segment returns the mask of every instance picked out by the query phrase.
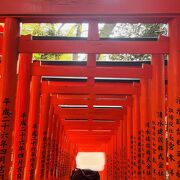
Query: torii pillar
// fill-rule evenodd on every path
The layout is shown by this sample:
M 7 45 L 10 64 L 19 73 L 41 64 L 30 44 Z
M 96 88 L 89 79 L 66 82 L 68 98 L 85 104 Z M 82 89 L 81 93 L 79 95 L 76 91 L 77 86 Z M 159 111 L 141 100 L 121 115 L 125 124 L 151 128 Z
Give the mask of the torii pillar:
M 13 18 L 6 18 L 5 21 L 5 27 L 3 37 L 2 63 L 1 64 L 1 73 L 2 77 L 1 78 L 0 101 L 0 156 L 0 179 L 4 180 L 9 179 L 10 179 L 10 171 L 12 163 L 11 159 L 12 151 L 12 138 L 13 128 L 15 116 L 15 101 L 16 97 L 17 75 L 17 69 L 18 53 L 18 49 L 19 27 L 19 22 L 17 19 Z
M 141 99 L 140 97 L 141 103 L 141 109 L 140 113 L 141 117 L 141 155 L 141 166 L 142 180 L 151 180 L 152 178 L 152 164 L 151 143 L 151 112 L 151 103 L 150 84 L 150 80 L 146 78 L 142 78 L 141 81 Z
M 166 176 L 166 152 L 165 147 L 166 149 L 165 140 L 165 81 L 164 62 L 164 58 L 162 54 L 154 54 L 152 57 L 152 108 L 152 178 L 154 179 L 156 178 L 160 180 L 164 180 Z
M 180 19 L 179 17 L 170 21 L 169 25 L 170 43 L 169 59 L 168 68 L 168 141 L 169 167 L 169 172 L 170 178 L 171 180 L 175 180 L 180 178 Z
M 31 69 L 32 54 L 21 54 L 20 56 L 19 63 L 19 67 L 18 80 L 17 87 L 16 104 L 15 121 L 14 132 L 13 137 L 14 135 L 13 142 L 13 169 L 12 174 L 13 180 L 22 180 L 23 178 L 25 164 L 26 152 L 26 147 L 28 123 L 29 102 L 30 90 Z

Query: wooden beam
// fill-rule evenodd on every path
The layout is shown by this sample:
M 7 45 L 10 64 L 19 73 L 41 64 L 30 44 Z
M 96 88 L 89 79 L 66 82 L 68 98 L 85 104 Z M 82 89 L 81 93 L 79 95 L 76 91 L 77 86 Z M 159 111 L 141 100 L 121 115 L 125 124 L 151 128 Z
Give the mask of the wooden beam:
M 61 82 L 59 86 L 47 86 L 42 83 L 42 87 L 41 89 L 42 93 L 62 94 L 87 94 L 91 93 L 98 94 L 106 94 L 123 95 L 135 94 L 139 93 L 139 89 L 140 87 L 139 85 L 135 86 L 132 85 L 134 84 L 123 83 L 125 84 L 116 84 L 116 89 L 113 83 L 111 84 L 107 83 L 106 87 L 105 85 L 101 85 L 101 83 L 98 84 L 91 88 L 85 85 L 83 86 L 61 86 Z
M 112 67 L 103 67 L 89 68 L 86 66 L 62 66 L 48 65 L 44 65 L 38 66 L 34 64 L 32 66 L 32 75 L 47 76 L 60 76 L 79 77 L 97 77 L 122 78 L 150 78 L 151 76 L 151 72 L 152 70 L 150 65 L 146 65 L 145 68 L 139 67 L 116 67 L 118 66 Z M 107 74 L 108 71 L 108 76 Z
M 112 125 L 109 125 L 107 122 L 107 125 L 102 125 L 104 126 L 100 125 L 97 125 L 99 124 L 88 126 L 90 125 L 84 125 L 81 127 L 77 126 L 73 124 L 66 125 L 65 123 L 64 128 L 64 129 L 73 130 L 80 130 L 78 129 L 82 130 L 86 130 L 90 129 L 95 130 L 114 130 L 118 128 L 118 126 L 114 125 L 116 126 Z
M 112 53 L 116 54 L 120 53 L 139 54 L 157 54 L 168 53 L 169 49 L 168 42 L 168 38 L 161 38 L 160 40 L 156 41 L 123 41 L 101 40 L 74 40 L 29 40 L 25 38 L 21 37 L 20 39 L 19 46 L 19 52 L 22 53 L 87 53 L 85 54 L 93 53 L 98 54 L 100 53 L 105 54 Z
M 131 103 L 130 102 L 129 100 L 111 99 L 95 99 L 91 101 L 93 102 L 92 103 L 97 106 L 97 105 L 112 106 L 126 106 Z M 89 99 L 72 99 L 74 98 L 66 99 L 60 99 L 54 98 L 53 101 L 53 103 L 55 106 L 60 105 L 87 105 L 89 101 Z
M 62 119 L 73 120 L 80 119 L 78 120 L 83 120 L 88 119 L 90 113 L 91 114 L 93 115 L 93 119 L 98 120 L 109 120 L 118 119 L 122 119 L 124 113 L 122 109 L 95 109 L 91 110 L 87 109 L 60 109 L 60 107 L 57 111 L 57 107 L 55 111 L 55 112 L 59 114 L 59 117 Z
M 179 0 L 152 0 L 147 2 L 143 0 L 133 0 L 135 1 L 127 0 L 113 0 L 109 1 L 105 0 L 88 0 L 80 1 L 82 0 L 68 1 L 64 1 L 66 0 L 60 1 L 45 1 L 37 1 L 35 2 L 30 0 L 24 1 L 20 1 L 16 0 L 12 1 L 8 0 L 1 0 L 0 12 L 1 16 L 8 16 L 6 15 L 12 16 L 16 15 L 21 16 L 45 16 L 49 15 L 58 16 L 58 15 L 63 16 L 69 16 L 67 15 L 76 16 L 92 16 L 109 15 L 113 16 L 114 15 L 126 15 L 128 14 L 132 16 L 137 16 L 147 15 L 151 16 L 156 15 L 165 15 L 163 16 L 180 14 L 180 4 Z
M 94 131 L 66 131 L 66 134 L 69 136 L 74 136 L 74 137 L 78 136 L 76 137 L 81 136 L 79 137 L 84 136 L 90 137 L 88 136 L 94 137 L 103 136 L 104 135 L 111 136 L 114 132 L 110 130 L 111 131 L 99 131 L 101 130 L 97 131 L 98 130 Z
M 110 140 L 111 136 L 109 135 L 104 135 L 99 137 L 95 137 L 89 136 L 90 137 L 86 136 L 76 137 L 70 136 L 69 139 L 70 137 L 70 141 L 79 143 L 83 144 L 84 142 L 86 145 L 87 141 L 89 143 L 93 142 L 91 143 L 98 142 L 102 142 L 100 143 L 104 142 L 108 142 L 106 141 Z
M 67 16 L 59 15 L 55 16 L 51 15 L 47 16 L 35 16 L 31 15 L 25 16 L 16 15 L 15 17 L 17 17 L 23 23 L 60 23 L 58 22 L 65 23 L 86 23 L 92 21 L 92 20 L 105 23 L 119 23 L 117 22 L 126 23 L 167 23 L 176 15 L 170 15 L 170 14 L 165 16 L 161 15 L 154 15 L 150 16 L 146 15 L 141 16 L 137 15 L 136 16 L 126 15 L 102 15 L 94 16 L 96 15 L 89 16 L 85 15 L 81 16 L 70 16 L 72 15 Z M 4 22 L 5 16 L 0 17 L 0 22 Z M 12 15 L 7 15 L 10 16 Z
M 104 144 L 102 142 L 101 144 L 99 143 L 97 147 L 97 145 L 89 144 L 78 144 L 78 148 L 79 152 L 104 152 L 104 149 L 102 145 Z

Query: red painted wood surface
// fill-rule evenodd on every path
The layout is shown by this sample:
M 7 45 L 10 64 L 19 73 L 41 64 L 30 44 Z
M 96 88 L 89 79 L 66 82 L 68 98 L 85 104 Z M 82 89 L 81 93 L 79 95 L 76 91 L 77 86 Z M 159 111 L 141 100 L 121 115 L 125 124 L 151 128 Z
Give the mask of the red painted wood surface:
M 83 66 L 85 67 L 79 66 L 74 66 L 76 67 L 68 66 L 64 66 L 46 65 L 42 65 L 38 67 L 38 66 L 33 64 L 32 71 L 32 75 L 43 76 L 58 76 L 77 77 L 87 77 L 91 76 L 96 77 L 105 77 L 107 71 L 108 73 L 109 71 L 108 77 L 111 78 L 141 78 L 145 77 L 150 78 L 152 73 L 151 68 L 151 66 L 147 65 L 146 66 L 142 68 L 140 67 L 109 67 L 93 67 Z
M 38 142 L 37 160 L 36 173 L 36 179 L 43 179 L 45 176 L 45 170 L 47 153 L 47 144 L 48 126 L 49 115 L 50 107 L 50 95 L 48 94 L 42 94 L 41 97 L 40 114 L 40 118 L 39 122 L 40 126 L 39 125 Z
M 114 83 L 109 83 L 109 85 L 107 86 L 102 83 L 96 83 L 90 91 L 89 88 L 84 82 L 84 86 L 76 86 L 78 85 L 73 86 L 71 85 L 67 86 L 63 86 L 61 82 L 58 86 L 51 85 L 51 84 L 48 86 L 44 86 L 43 82 L 42 84 L 42 92 L 45 93 L 45 92 L 47 93 L 58 94 L 56 93 L 63 94 L 75 94 L 79 95 L 84 94 L 90 94 L 88 93 L 93 92 L 96 94 L 105 94 L 122 95 L 122 94 L 125 95 L 137 94 L 139 89 L 139 87 L 137 86 L 133 86 L 133 84 L 129 84 L 125 83 L 126 84 L 119 83 L 121 84 L 116 84 L 116 88 L 114 88 Z
M 133 175 L 133 146 L 132 142 L 133 138 L 133 129 L 132 114 L 132 105 L 131 103 L 128 107 L 127 105 L 127 143 L 126 141 L 127 145 L 127 177 L 128 179 L 132 179 Z
M 103 0 L 99 1 L 91 0 L 82 1 L 78 0 L 74 1 L 61 1 L 63 2 L 56 1 L 52 4 L 51 2 L 42 1 L 34 3 L 30 1 L 26 1 L 20 2 L 16 0 L 11 3 L 8 1 L 2 0 L 0 11 L 2 15 L 6 16 L 7 14 L 12 15 L 16 14 L 20 16 L 20 17 L 24 15 L 28 18 L 28 16 L 32 16 L 32 14 L 41 15 L 57 16 L 60 15 L 82 16 L 84 15 L 93 16 L 97 17 L 101 15 L 113 15 L 132 16 L 149 15 L 152 17 L 156 17 L 161 16 L 161 18 L 171 15 L 179 14 L 180 10 L 180 5 L 178 0 L 174 0 L 172 1 L 168 0 L 165 2 L 162 0 L 157 1 L 153 0 L 147 3 L 142 0 L 135 0 L 134 2 L 122 0 L 123 1 L 113 0 L 110 2 Z
M 39 115 L 40 105 L 39 107 L 40 101 L 40 77 L 36 76 L 33 76 L 32 79 L 31 84 L 31 88 L 30 93 L 31 91 L 30 102 L 29 110 L 28 123 L 28 128 L 27 147 L 26 159 L 24 175 L 24 179 L 31 179 L 33 180 L 35 178 L 35 174 L 37 158 L 37 151 L 38 135 L 39 119 Z
M 152 84 L 152 135 L 152 163 L 153 167 L 152 172 L 152 177 L 154 177 L 160 179 L 165 179 L 166 173 L 166 165 L 165 167 L 166 161 L 166 144 L 165 135 L 166 137 L 165 128 L 165 90 L 164 63 L 164 57 L 161 55 L 154 55 L 152 58 L 153 73 Z
M 179 156 L 180 143 L 179 145 L 180 139 L 179 140 L 180 134 L 179 135 L 180 126 L 180 121 L 179 123 L 180 115 L 179 111 L 180 107 L 180 84 L 179 86 L 180 78 L 179 73 L 180 73 L 179 69 L 180 65 L 179 58 L 180 57 L 179 53 L 180 45 L 179 41 L 180 37 L 179 35 L 180 29 L 180 19 L 179 18 L 172 20 L 170 23 L 170 28 L 169 26 L 171 40 L 170 41 L 170 52 L 169 56 L 170 60 L 168 66 L 168 76 L 169 80 L 168 87 L 168 127 L 169 125 L 168 132 L 168 140 L 169 138 L 168 147 L 168 154 L 169 170 L 170 178 L 174 180 L 179 178 L 180 176 L 180 172 L 179 168 L 180 164 L 180 154 Z
M 3 45 L 2 51 L 1 74 L 1 78 L 0 101 L 0 130 L 1 134 L 0 141 L 1 146 L 0 147 L 0 158 L 1 160 L 0 165 L 1 167 L 0 178 L 5 179 L 9 179 L 10 177 L 10 171 L 12 163 L 11 159 L 12 147 L 13 140 L 12 137 L 14 128 L 15 108 L 16 95 L 17 77 L 16 71 L 17 69 L 18 54 L 17 51 L 18 47 L 19 27 L 19 23 L 17 19 L 13 18 L 6 18 L 5 23 L 5 27 L 3 35 L 4 37 L 2 45 Z
M 141 167 L 142 179 L 152 180 L 152 153 L 151 149 L 152 145 L 152 141 L 151 120 L 151 96 L 150 91 L 151 89 L 150 82 L 151 84 L 150 79 L 141 79 L 141 89 L 140 106 L 140 110 L 141 128 Z
M 139 142 L 140 128 L 141 128 L 140 125 L 140 107 L 139 96 L 135 96 L 134 94 L 133 99 L 133 107 L 132 112 L 133 118 L 132 116 L 133 124 L 133 141 L 132 139 L 133 143 L 133 179 L 141 179 L 141 173 L 140 175 L 141 167 L 138 166 L 142 164 L 138 161 L 141 161 L 141 156 L 139 157 L 140 152 L 141 154 L 141 150 L 139 146 L 140 140 Z
M 125 54 L 125 53 L 136 54 L 153 54 L 164 53 L 168 53 L 168 39 L 160 38 L 160 40 L 156 41 L 149 41 L 145 42 L 137 41 L 113 41 L 107 40 L 109 41 L 103 40 L 78 40 L 74 41 L 68 40 L 69 41 L 62 40 L 56 41 L 58 40 L 27 40 L 23 38 L 20 38 L 19 47 L 19 52 L 24 53 L 45 53 L 43 52 L 50 53 L 94 53 L 98 54 L 102 53 L 116 54 L 120 53 Z
M 30 91 L 30 83 L 31 75 L 30 77 L 31 67 L 32 55 L 30 54 L 22 54 L 20 55 L 19 64 L 18 80 L 17 89 L 16 107 L 15 120 L 14 133 L 13 152 L 14 156 L 13 165 L 13 173 L 12 173 L 15 180 L 18 179 L 23 179 L 25 165 L 26 155 L 26 147 L 28 124 L 29 101 Z

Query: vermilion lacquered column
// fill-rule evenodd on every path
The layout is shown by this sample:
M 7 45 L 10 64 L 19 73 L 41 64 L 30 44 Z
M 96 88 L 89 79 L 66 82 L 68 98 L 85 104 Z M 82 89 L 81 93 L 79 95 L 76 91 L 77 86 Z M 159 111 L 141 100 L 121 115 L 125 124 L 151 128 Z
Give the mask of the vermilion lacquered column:
M 111 180 L 112 178 L 112 162 L 111 149 L 111 145 L 110 147 L 111 143 L 111 140 L 110 140 L 107 145 L 107 180 Z
M 71 144 L 70 155 L 70 163 L 71 161 L 70 168 L 70 175 L 75 166 L 74 165 L 75 156 L 74 158 L 75 147 L 74 144 Z
M 62 126 L 59 118 L 58 117 L 59 125 L 57 133 L 57 143 L 56 147 L 57 145 L 56 159 L 56 164 L 55 173 L 58 180 L 59 178 L 59 156 L 61 152 L 61 143 L 60 145 L 61 141 L 61 136 Z
M 50 170 L 49 175 L 50 179 L 53 179 L 54 175 L 53 171 L 54 171 L 55 154 L 56 148 L 56 135 L 58 128 L 58 117 L 55 113 L 53 123 L 52 139 L 51 142 L 52 140 L 51 153 L 51 158 L 50 156 L 51 161 L 50 166 Z
M 142 166 L 141 171 L 142 175 L 142 179 L 147 180 L 151 180 L 152 178 L 152 166 L 151 141 L 152 140 L 151 137 L 151 105 L 150 86 L 150 80 L 149 80 L 145 78 L 143 79 L 141 79 L 141 95 L 140 99 L 141 107 L 140 105 L 141 113 L 141 135 L 141 158 Z
M 180 19 L 179 17 L 170 21 L 169 25 L 170 43 L 169 63 L 168 64 L 168 145 L 169 161 L 169 165 L 170 171 L 169 169 L 170 178 L 171 180 L 175 180 L 180 179 Z
M 128 105 L 127 108 L 127 179 L 132 179 L 133 169 L 132 162 L 133 164 L 133 146 L 131 142 L 132 142 L 133 133 L 132 132 L 133 128 L 132 115 L 132 109 L 131 105 Z
M 61 157 L 62 143 L 63 132 L 63 128 L 62 125 L 59 133 L 59 138 L 60 136 L 59 141 L 58 150 L 59 148 L 58 155 L 58 165 L 57 174 L 58 178 L 60 178 L 61 164 Z
M 68 156 L 69 162 L 69 166 L 67 176 L 68 177 L 71 173 L 72 159 L 71 160 L 72 149 L 72 145 L 73 145 L 70 141 L 69 139 L 69 158 Z
M 1 90 L 1 59 L 0 61 L 0 92 Z
M 112 180 L 112 167 L 113 169 L 112 164 L 112 159 L 111 146 L 111 141 L 110 139 L 108 146 L 108 151 L 109 157 L 108 164 L 109 162 L 108 171 L 108 180 Z
M 57 175 L 58 163 L 58 159 L 59 147 L 58 149 L 59 145 L 59 140 L 60 138 L 59 133 L 61 129 L 60 125 L 60 121 L 61 120 L 57 119 L 57 124 L 58 122 L 57 126 L 56 137 L 55 152 L 55 157 L 53 158 L 55 158 L 54 162 L 53 175 L 55 178 L 56 179 L 57 179 Z
M 113 161 L 113 179 L 116 179 L 116 170 L 117 166 L 116 161 L 117 161 L 116 150 L 116 141 L 114 133 L 112 136 L 112 147 Z
M 71 145 L 72 145 L 69 140 L 69 137 L 68 140 L 68 142 L 67 146 L 68 144 L 67 151 L 67 158 L 66 156 L 67 160 L 67 166 L 68 168 L 67 167 L 66 178 L 68 179 L 71 173 L 71 161 L 70 157 L 71 153 Z
M 113 153 L 113 136 L 110 141 L 110 153 L 111 161 L 110 162 L 111 166 L 110 164 L 111 168 L 110 166 L 111 173 L 111 177 L 110 180 L 113 180 L 114 169 L 113 158 L 114 158 Z
M 69 160 L 69 168 L 68 177 L 71 173 L 72 171 L 72 167 L 71 169 L 73 161 L 72 158 L 72 154 L 73 150 L 72 152 L 73 144 L 70 140 L 70 147 Z
M 92 89 L 94 86 L 95 81 L 94 76 L 92 72 L 92 71 L 96 66 L 96 54 L 88 54 L 87 64 L 87 68 L 91 75 L 88 78 L 88 82 L 87 82 L 90 89 Z M 89 25 L 88 36 L 88 40 L 98 40 L 99 38 L 98 27 L 98 23 L 96 22 L 90 22 Z M 95 94 L 91 93 L 89 95 L 88 107 L 89 111 L 93 110 L 93 101 L 95 98 Z M 89 121 L 90 121 L 94 120 L 92 118 L 92 114 L 90 113 L 88 114 L 89 118 L 88 116 Z
M 109 143 L 107 142 L 105 146 L 106 154 L 106 179 L 109 180 L 109 148 L 108 147 Z
M 38 76 L 33 76 L 32 79 L 31 83 L 30 98 L 29 114 L 28 119 L 28 133 L 27 146 L 26 161 L 24 175 L 24 179 L 28 179 L 33 180 L 35 179 L 35 172 L 37 156 L 37 149 L 38 135 L 39 117 L 40 99 L 41 78 Z
M 163 55 L 153 55 L 152 58 L 152 137 L 152 165 L 153 169 L 152 170 L 152 178 L 155 179 L 165 179 L 166 173 L 166 151 L 165 130 L 165 90 L 164 61 Z
M 50 145 L 49 147 L 49 151 L 47 155 L 48 157 L 47 156 L 48 160 L 47 158 L 48 162 L 48 165 L 46 171 L 47 169 L 46 174 L 46 179 L 51 179 L 52 177 L 51 178 L 52 173 L 51 173 L 53 161 L 54 153 L 54 143 L 55 145 L 54 139 L 54 135 L 56 130 L 56 126 L 57 116 L 53 113 L 52 119 L 49 120 L 52 121 L 51 124 L 52 122 L 51 127 L 51 134 L 48 135 L 50 135 L 49 140 L 50 140 L 49 145 Z
M 70 159 L 70 155 L 71 151 L 70 146 L 71 148 L 71 144 L 68 137 L 67 149 L 66 154 L 67 166 L 66 177 L 68 180 L 70 173 L 71 175 L 70 170 L 71 169 L 70 166 L 71 168 L 70 163 L 71 165 Z
M 124 120 L 120 121 L 119 129 L 119 133 L 120 147 L 120 179 L 124 180 L 123 179 L 124 177 L 124 173 L 123 169 L 124 171 L 123 166 L 123 121 Z
M 139 163 L 140 165 L 139 160 L 142 158 L 138 156 L 141 152 L 139 145 L 139 137 L 140 133 L 139 135 L 140 129 L 140 109 L 139 96 L 137 95 L 133 95 L 133 110 L 132 108 L 133 112 L 133 179 L 137 180 L 141 179 L 141 174 L 140 176 L 139 171 L 142 169 L 140 168 L 139 167 Z
M 102 178 L 104 179 L 108 179 L 106 178 L 107 176 L 107 170 L 106 157 L 106 146 L 107 145 L 103 144 L 103 150 L 105 157 L 105 161 L 104 170 L 102 172 Z
M 66 134 L 66 138 L 65 151 L 65 157 L 64 155 L 65 163 L 64 169 L 65 171 L 64 178 L 67 179 L 68 172 L 69 168 L 69 142 L 68 137 Z
M 59 163 L 58 172 L 58 177 L 61 178 L 62 176 L 62 160 L 63 150 L 64 136 L 64 130 L 62 126 L 60 133 L 60 136 L 59 149 L 58 162 L 59 160 L 58 165 Z
M 127 179 L 127 114 L 127 110 L 125 110 L 126 113 L 124 113 L 123 126 L 123 167 L 124 175 L 124 179 Z
M 45 170 L 46 156 L 47 140 L 48 122 L 49 118 L 50 100 L 50 95 L 48 94 L 42 94 L 41 97 L 40 114 L 40 119 L 39 124 L 40 124 L 39 128 L 38 139 L 38 144 L 37 159 L 36 174 L 35 176 L 37 180 L 42 179 L 44 179 L 45 175 Z
M 121 166 L 122 168 L 121 161 L 121 144 L 122 146 L 121 142 L 120 129 L 120 125 L 117 130 L 117 134 L 116 132 L 117 136 L 117 146 L 118 160 L 118 176 L 120 179 L 121 175 Z
M 118 179 L 120 176 L 120 169 L 121 171 L 120 167 L 121 169 L 120 164 L 120 155 L 121 157 L 120 148 L 120 142 L 121 144 L 119 133 L 119 129 L 113 131 L 116 131 L 114 132 L 116 135 L 116 145 L 117 159 L 117 175 Z
M 45 166 L 45 175 L 44 179 L 47 179 L 49 174 L 50 164 L 51 147 L 52 142 L 51 141 L 51 135 L 53 130 L 52 128 L 53 124 L 52 119 L 53 121 L 54 112 L 54 108 L 51 104 L 50 109 L 48 120 L 48 126 L 47 139 L 47 143 L 46 154 L 46 158 L 45 163 L 46 161 Z
M 72 162 L 71 171 L 76 168 L 76 158 L 78 151 L 77 145 L 75 144 L 73 144 L 72 155 Z
M 0 53 L 0 92 L 1 90 L 1 61 L 2 55 L 1 57 L 2 53 L 1 51 Z M 0 33 L 3 33 L 2 26 L 0 26 Z M 2 44 L 0 44 L 0 47 L 2 47 Z
M 17 89 L 16 109 L 15 118 L 14 136 L 13 157 L 13 171 L 12 175 L 14 180 L 19 179 L 23 179 L 25 163 L 26 151 L 27 130 L 28 120 L 29 105 L 30 87 L 31 71 L 31 67 L 32 55 L 30 54 L 22 54 L 20 55 L 19 64 L 18 80 Z
M 64 172 L 64 153 L 65 139 L 65 134 L 63 129 L 62 136 L 61 146 L 60 159 L 60 167 L 59 168 L 60 178 L 63 178 Z
M 66 176 L 67 166 L 66 168 L 67 164 L 66 154 L 67 150 L 67 137 L 65 133 L 64 137 L 63 141 L 64 139 L 63 148 L 63 154 L 62 167 L 62 172 L 63 170 L 62 176 L 64 180 L 66 179 L 65 176 Z
M 113 160 L 112 147 L 112 137 L 109 144 L 109 149 L 110 159 L 110 163 L 109 170 L 110 168 L 110 173 L 109 176 L 110 174 L 109 179 L 112 180 L 113 178 Z
M 62 145 L 61 158 L 61 170 L 60 168 L 61 174 L 61 178 L 63 178 L 64 180 L 65 172 L 65 152 L 66 140 L 66 136 L 64 131 L 63 133 Z
M 15 101 L 16 97 L 17 77 L 17 69 L 18 51 L 18 47 L 19 27 L 19 23 L 17 19 L 13 18 L 6 18 L 5 21 L 5 26 L 3 38 L 2 60 L 1 67 L 1 73 L 2 77 L 1 78 L 0 101 L 0 133 L 1 131 L 0 138 L 0 179 L 5 179 L 6 180 L 10 179 L 10 171 L 12 164 L 11 158 L 12 152 L 12 138 L 13 128 L 15 116 Z
M 106 154 L 105 159 L 105 166 L 104 170 L 105 172 L 104 173 L 107 180 L 108 180 L 108 155 L 107 144 L 105 144 L 105 156 Z
M 114 130 L 114 136 L 113 134 L 114 138 L 114 179 L 115 179 L 119 178 L 119 174 L 118 176 L 119 172 L 119 160 L 118 145 L 117 136 L 117 132 L 118 131 Z
M 104 169 L 102 173 L 103 173 L 103 178 L 106 179 L 107 179 L 107 157 L 106 144 L 104 144 L 103 147 L 103 151 L 105 155 L 105 162 Z

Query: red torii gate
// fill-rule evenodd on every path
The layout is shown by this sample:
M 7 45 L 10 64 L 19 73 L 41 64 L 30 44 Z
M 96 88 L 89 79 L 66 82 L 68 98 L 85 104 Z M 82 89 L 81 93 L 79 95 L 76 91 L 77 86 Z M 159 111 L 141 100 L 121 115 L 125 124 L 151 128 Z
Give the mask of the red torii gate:
M 27 65 L 23 66 L 29 68 L 28 64 L 31 60 L 31 53 L 36 52 L 67 52 L 104 53 L 148 53 L 153 54 L 152 73 L 152 78 L 141 78 L 141 98 L 133 94 L 133 103 L 132 108 L 127 108 L 127 126 L 133 128 L 133 138 L 134 147 L 132 156 L 137 158 L 132 160 L 133 164 L 133 179 L 138 179 L 138 176 L 149 178 L 155 178 L 164 179 L 165 173 L 165 163 L 166 157 L 164 152 L 165 130 L 160 127 L 164 126 L 165 108 L 164 101 L 165 93 L 164 80 L 165 80 L 163 67 L 162 54 L 169 53 L 168 72 L 168 106 L 169 134 L 169 142 L 168 146 L 169 150 L 170 178 L 175 179 L 179 177 L 179 156 L 178 152 L 179 146 L 179 99 L 180 95 L 179 84 L 179 70 L 180 65 L 178 60 L 179 56 L 179 40 L 180 22 L 179 17 L 180 8 L 179 1 L 152 1 L 146 6 L 142 0 L 136 0 L 132 6 L 128 3 L 121 2 L 114 0 L 109 4 L 104 1 L 98 2 L 82 2 L 70 3 L 65 6 L 61 4 L 56 4 L 50 5 L 49 3 L 39 2 L 36 5 L 29 2 L 15 2 L 11 3 L 2 1 L 0 11 L 3 23 L 5 21 L 4 37 L 0 39 L 3 46 L 0 45 L 0 49 L 3 55 L 1 67 L 1 102 L 0 106 L 1 112 L 1 131 L 4 135 L 1 138 L 1 161 L 2 173 L 0 174 L 2 178 L 8 179 L 11 165 L 12 139 L 11 137 L 13 130 L 16 90 L 16 72 L 18 53 L 26 53 Z M 94 43 L 90 38 L 86 43 L 80 41 L 49 41 L 43 40 L 44 44 L 39 44 L 40 40 L 33 40 L 22 38 L 18 39 L 19 27 L 19 23 L 18 19 L 23 22 L 57 22 L 60 16 L 64 22 L 72 21 L 93 20 L 94 17 L 96 21 L 101 20 L 115 22 L 118 20 L 129 22 L 169 22 L 170 28 L 170 36 L 169 40 L 163 38 L 163 41 L 143 43 L 139 42 L 114 42 L 103 40 L 93 39 Z M 141 133 L 141 140 L 143 145 L 143 137 L 147 138 L 146 143 L 147 147 L 152 147 L 153 157 L 151 167 L 153 167 L 152 174 L 148 172 L 142 172 L 142 174 L 137 174 L 137 168 L 139 164 L 137 160 L 138 145 L 137 140 L 139 132 L 138 133 L 137 121 L 140 115 L 138 108 L 141 101 L 141 107 L 144 111 L 141 115 L 142 131 L 146 126 L 146 131 Z M 30 81 L 30 75 L 34 75 L 23 70 L 28 75 L 20 77 L 20 68 L 19 70 L 18 87 L 16 113 L 16 122 L 19 122 L 19 117 L 26 121 L 28 112 L 27 105 L 30 103 L 23 103 L 28 100 L 24 98 L 22 92 L 28 97 L 28 88 Z M 38 107 L 40 91 L 40 75 L 32 77 L 31 96 L 28 123 L 35 120 L 33 117 L 37 118 L 38 111 L 34 111 L 34 105 Z M 113 150 L 108 148 L 116 146 L 114 135 L 110 142 L 111 146 L 108 147 L 107 154 L 114 160 L 115 158 Z M 125 121 L 121 121 L 119 134 L 117 142 L 125 142 L 126 138 L 122 134 Z M 64 149 L 70 150 L 71 146 L 66 143 L 70 140 L 64 140 L 65 135 L 61 134 L 61 141 Z M 148 110 L 150 98 L 147 102 L 147 94 L 152 93 L 152 114 Z M 58 156 L 59 161 L 61 166 L 70 162 Z M 133 114 L 133 127 L 131 127 L 128 121 Z M 121 175 L 122 180 L 126 175 L 124 165 Z M 108 179 L 111 179 L 115 173 L 111 172 L 107 174 Z M 152 136 L 148 135 L 151 128 L 149 121 L 152 123 Z M 114 161 L 107 166 L 112 170 Z M 151 91 L 148 84 L 149 80 L 153 87 Z M 103 90 L 94 88 L 95 92 L 102 92 Z M 47 42 L 52 46 L 52 50 L 48 49 Z M 80 93 L 84 92 L 88 92 L 88 89 L 84 91 L 77 88 Z M 151 136 L 152 138 L 152 144 L 147 141 Z M 152 119 L 144 121 L 144 117 L 149 117 Z M 55 140 L 59 141 L 56 135 L 52 134 Z M 54 174 L 47 172 L 48 178 Z M 76 48 L 77 43 L 84 47 Z M 141 148 L 141 158 L 143 154 L 144 149 Z M 90 57 L 95 59 L 95 55 L 89 55 Z M 104 92 L 109 93 L 109 87 Z M 19 7 L 27 7 L 27 4 L 29 8 L 24 8 L 20 9 Z M 7 18 L 7 14 L 14 17 Z M 39 15 L 35 18 L 31 14 Z M 43 14 L 50 14 L 44 18 Z M 52 110 L 52 117 L 56 118 Z M 78 7 L 82 7 L 80 13 Z M 62 42 L 67 46 L 61 46 Z M 91 47 L 97 44 L 97 48 Z M 68 88 L 64 88 L 64 92 L 68 90 Z M 117 90 L 111 90 L 111 92 L 117 92 Z M 144 156 L 150 157 L 149 153 Z M 101 74 L 103 70 L 96 73 Z M 99 41 L 103 45 L 98 45 Z M 96 31 L 98 27 L 94 26 Z M 59 45 L 59 51 L 56 45 Z M 23 88 L 25 82 L 27 85 Z M 49 132 L 51 135 L 52 128 Z M 71 47 L 68 51 L 67 47 Z M 61 17 L 66 14 L 67 16 Z M 58 171 L 59 174 L 61 167 Z M 122 147 L 122 144 L 118 146 Z

